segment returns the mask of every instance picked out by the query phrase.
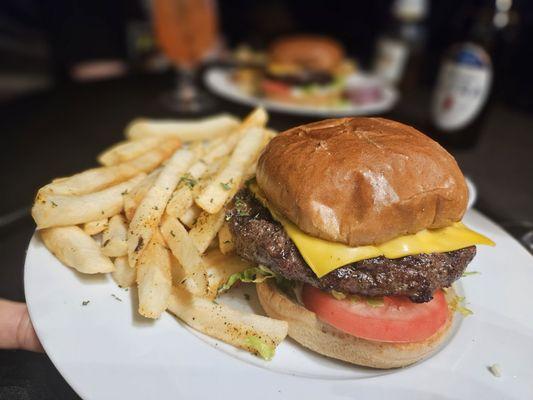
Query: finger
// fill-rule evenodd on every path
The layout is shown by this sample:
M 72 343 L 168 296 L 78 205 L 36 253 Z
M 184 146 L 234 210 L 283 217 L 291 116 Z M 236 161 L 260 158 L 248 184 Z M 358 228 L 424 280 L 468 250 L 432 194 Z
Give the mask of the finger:
M 42 347 L 35 333 L 30 320 L 26 304 L 0 299 L 0 349 L 21 349 L 35 351 L 43 351 Z
M 45 352 L 33 328 L 26 305 L 24 305 L 17 329 L 17 340 L 18 348 L 25 350 L 39 352 Z

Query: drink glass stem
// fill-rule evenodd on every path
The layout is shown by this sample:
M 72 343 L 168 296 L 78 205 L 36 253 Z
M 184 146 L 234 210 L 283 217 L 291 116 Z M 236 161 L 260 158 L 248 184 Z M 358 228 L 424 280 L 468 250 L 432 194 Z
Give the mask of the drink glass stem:
M 182 106 L 185 109 L 189 111 L 197 111 L 199 107 L 198 91 L 195 85 L 195 74 L 196 70 L 193 68 L 178 68 L 176 72 L 176 82 L 175 95 L 178 101 Z

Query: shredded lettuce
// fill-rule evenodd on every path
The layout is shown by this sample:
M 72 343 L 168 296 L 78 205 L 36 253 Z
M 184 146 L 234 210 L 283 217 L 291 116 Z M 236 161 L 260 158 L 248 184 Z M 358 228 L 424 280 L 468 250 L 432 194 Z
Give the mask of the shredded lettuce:
M 450 299 L 450 295 L 452 292 L 448 289 L 445 288 L 444 291 L 445 291 L 448 303 L 450 309 L 455 312 L 459 312 L 461 314 L 465 317 L 466 317 L 473 314 L 473 311 L 465 307 L 465 297 L 463 296 L 459 296 L 454 294 Z
M 308 94 L 312 94 L 316 92 L 340 89 L 344 88 L 346 85 L 346 77 L 341 75 L 335 77 L 333 81 L 327 84 L 322 84 L 312 83 L 304 85 L 298 87 L 302 92 Z
M 347 79 L 345 75 L 337 75 L 335 78 L 333 84 L 332 82 L 332 86 L 339 87 L 337 88 L 342 88 L 346 86 L 347 82 Z
M 478 271 L 465 271 L 462 275 L 462 277 L 464 277 L 480 274 L 480 272 Z
M 452 310 L 460 313 L 465 317 L 473 314 L 473 311 L 464 306 L 465 297 L 461 296 L 455 296 L 450 303 L 450 307 Z
M 226 283 L 219 288 L 218 292 L 220 293 L 224 292 L 228 290 L 238 281 L 251 283 L 258 283 L 263 282 L 267 279 L 271 278 L 275 278 L 275 274 L 267 268 L 261 265 L 257 267 L 252 267 L 240 272 L 231 275 L 228 279 Z
M 239 281 L 247 283 L 261 283 L 270 278 L 274 278 L 278 287 L 287 294 L 293 296 L 294 282 L 286 279 L 281 276 L 276 274 L 264 265 L 259 265 L 256 267 L 252 267 L 238 273 L 232 274 L 228 279 L 225 284 L 218 289 L 219 294 L 229 290 L 235 283 Z
M 264 359 L 268 361 L 272 359 L 275 354 L 275 346 L 269 345 L 262 340 L 257 336 L 248 336 L 245 340 L 245 344 L 250 347 L 254 350 Z
M 367 297 L 366 300 L 367 304 L 371 306 L 372 307 L 380 307 L 384 306 L 384 301 L 383 297 Z
M 359 302 L 364 301 L 364 297 L 354 294 L 353 294 L 348 297 L 348 298 L 351 302 L 355 303 Z
M 348 295 L 339 291 L 331 290 L 330 293 L 335 299 L 340 300 L 349 300 L 353 302 L 359 302 L 364 301 L 372 307 L 380 307 L 384 305 L 384 301 L 383 297 L 365 297 L 354 294 L 350 294 Z
M 338 300 L 342 300 L 346 299 L 347 295 L 343 293 L 335 290 L 331 290 L 331 292 L 330 292 L 333 297 Z
M 340 98 L 335 104 L 335 106 L 341 108 L 345 108 L 352 105 L 353 103 L 346 99 Z

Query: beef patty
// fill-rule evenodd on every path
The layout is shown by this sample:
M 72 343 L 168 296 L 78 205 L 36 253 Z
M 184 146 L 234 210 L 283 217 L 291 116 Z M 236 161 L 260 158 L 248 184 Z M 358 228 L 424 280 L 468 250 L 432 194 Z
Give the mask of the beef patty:
M 306 283 L 323 290 L 334 290 L 349 294 L 356 294 L 368 296 L 401 295 L 407 296 L 414 302 L 420 303 L 430 301 L 435 290 L 449 286 L 460 277 L 476 253 L 475 246 L 449 252 L 413 255 L 395 259 L 389 259 L 382 256 L 352 263 L 339 268 L 320 278 L 317 277 L 304 260 L 298 250 L 281 225 L 273 219 L 269 211 L 258 202 L 249 190 L 243 189 L 236 196 L 227 211 L 227 218 L 234 241 L 237 254 L 250 261 L 264 265 L 285 278 Z
M 265 77 L 268 79 L 285 83 L 289 85 L 301 86 L 305 86 L 314 84 L 319 85 L 327 85 L 333 83 L 334 79 L 333 75 L 327 72 L 320 71 L 302 70 L 297 74 L 273 74 L 267 71 L 266 70 Z

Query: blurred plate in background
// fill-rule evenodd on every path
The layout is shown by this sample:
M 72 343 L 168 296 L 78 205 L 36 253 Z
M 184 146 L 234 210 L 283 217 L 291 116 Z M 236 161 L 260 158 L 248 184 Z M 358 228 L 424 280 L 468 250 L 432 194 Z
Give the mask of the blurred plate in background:
M 354 74 L 349 77 L 347 83 L 347 90 L 358 88 L 363 88 L 378 87 L 381 93 L 378 100 L 361 104 L 353 104 L 341 105 L 337 107 L 325 107 L 291 104 L 262 98 L 245 93 L 231 78 L 232 74 L 231 69 L 226 69 L 213 67 L 205 72 L 204 79 L 206 86 L 214 93 L 228 100 L 251 106 L 256 106 L 260 105 L 264 106 L 267 110 L 297 115 L 320 117 L 332 117 L 377 115 L 390 111 L 395 104 L 398 98 L 398 93 L 396 89 L 383 83 L 373 76 L 360 73 Z

